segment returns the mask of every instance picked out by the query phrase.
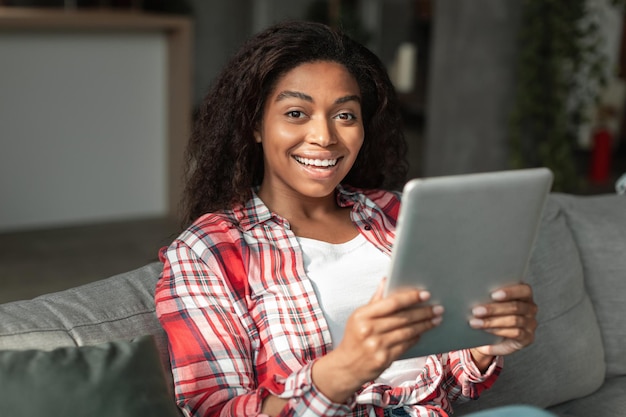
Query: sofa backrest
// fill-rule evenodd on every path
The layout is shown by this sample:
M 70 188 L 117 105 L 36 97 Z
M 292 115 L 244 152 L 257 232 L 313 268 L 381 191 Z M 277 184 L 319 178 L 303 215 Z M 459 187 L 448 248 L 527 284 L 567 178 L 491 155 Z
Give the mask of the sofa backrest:
M 135 270 L 64 291 L 48 294 L 29 300 L 12 302 L 0 305 L 0 349 L 32 349 L 51 350 L 58 347 L 90 345 L 119 340 L 131 340 L 144 335 L 153 335 L 157 343 L 165 369 L 169 369 L 169 362 L 166 336 L 156 317 L 153 294 L 156 283 L 162 268 L 161 263 L 155 262 Z

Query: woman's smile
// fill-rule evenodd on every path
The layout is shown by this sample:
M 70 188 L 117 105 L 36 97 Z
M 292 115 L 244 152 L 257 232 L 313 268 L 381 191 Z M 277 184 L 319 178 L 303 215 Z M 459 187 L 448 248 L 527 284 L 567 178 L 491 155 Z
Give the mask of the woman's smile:
M 343 158 L 309 158 L 297 156 L 292 157 L 300 167 L 306 176 L 312 180 L 319 181 L 335 177 L 340 166 L 340 162 Z
M 294 159 L 298 162 L 303 165 L 308 166 L 319 168 L 323 167 L 325 168 L 329 167 L 333 167 L 337 164 L 338 158 L 326 159 L 322 159 L 306 158 L 302 157 L 294 156 Z

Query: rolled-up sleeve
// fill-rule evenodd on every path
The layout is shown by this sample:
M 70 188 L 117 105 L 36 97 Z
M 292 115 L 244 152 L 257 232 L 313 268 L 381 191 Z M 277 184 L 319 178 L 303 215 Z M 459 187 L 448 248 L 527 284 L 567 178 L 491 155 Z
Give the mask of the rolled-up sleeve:
M 446 373 L 443 383 L 443 388 L 448 392 L 448 396 L 451 401 L 459 401 L 471 399 L 477 399 L 484 390 L 490 388 L 499 376 L 503 365 L 503 357 L 495 357 L 486 371 L 482 374 L 473 361 L 470 350 L 466 349 L 465 350 L 455 351 L 440 356 Z
M 377 383 L 370 384 L 363 389 L 357 397 L 357 402 L 365 406 L 370 405 L 383 408 L 394 407 L 404 407 L 408 414 L 414 416 L 439 416 L 444 412 L 450 414 L 453 410 L 453 402 L 465 402 L 470 399 L 477 399 L 482 392 L 493 384 L 501 371 L 502 363 L 502 357 L 495 358 L 485 373 L 481 373 L 474 363 L 469 350 L 462 350 L 439 355 L 432 355 L 427 358 L 424 368 L 415 380 L 403 382 L 400 386 L 393 386 Z

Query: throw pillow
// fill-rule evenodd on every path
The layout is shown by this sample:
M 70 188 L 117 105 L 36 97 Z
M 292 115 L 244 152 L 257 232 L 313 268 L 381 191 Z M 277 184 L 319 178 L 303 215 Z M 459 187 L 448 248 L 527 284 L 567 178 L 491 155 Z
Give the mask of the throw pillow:
M 120 341 L 91 346 L 70 347 L 60 348 L 51 351 L 31 350 L 10 350 L 0 351 L 0 416 L 30 416 L 45 415 L 49 417 L 132 417 L 141 416 L 180 417 L 178 410 L 168 389 L 156 344 L 151 336 L 145 336 L 132 341 Z
M 626 328 L 624 321 L 626 306 L 624 299 L 626 292 L 626 258 L 624 254 L 626 238 L 626 196 L 607 195 L 588 197 L 565 196 L 561 196 L 568 219 L 579 249 L 584 271 L 585 281 L 598 318 L 604 344 L 607 378 L 626 375 L 626 356 L 623 351 L 626 344 Z

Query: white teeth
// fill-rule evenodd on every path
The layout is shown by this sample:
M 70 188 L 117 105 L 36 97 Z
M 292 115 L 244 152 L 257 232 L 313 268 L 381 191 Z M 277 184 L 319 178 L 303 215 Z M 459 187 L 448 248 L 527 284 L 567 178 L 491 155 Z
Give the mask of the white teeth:
M 295 159 L 300 163 L 306 165 L 310 165 L 318 167 L 325 167 L 332 166 L 336 165 L 337 161 L 337 159 L 314 159 L 304 158 L 296 156 Z

